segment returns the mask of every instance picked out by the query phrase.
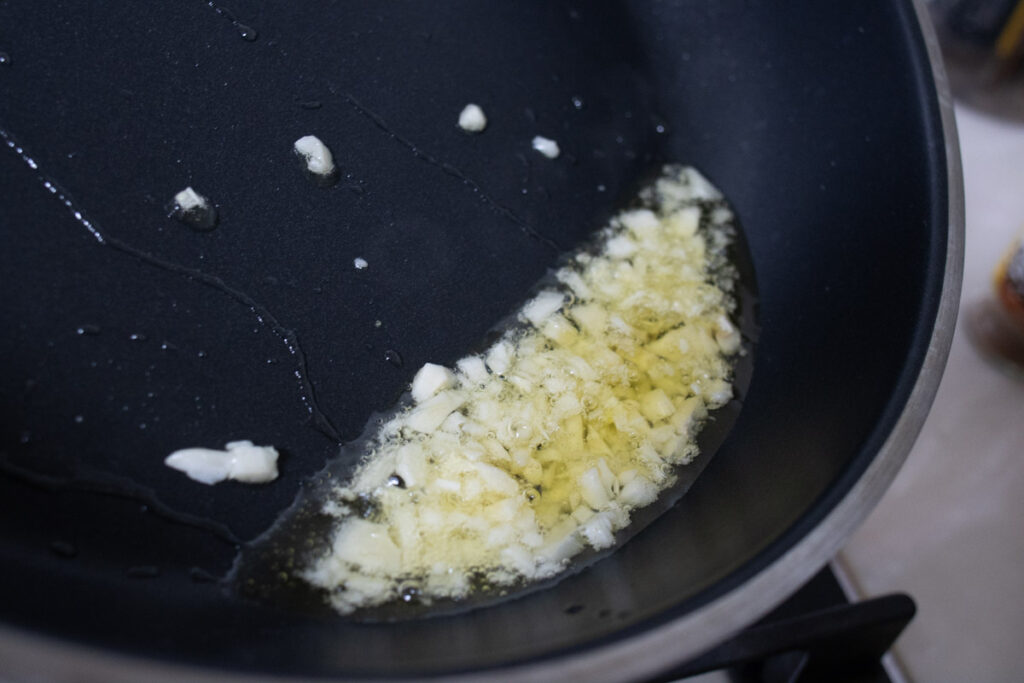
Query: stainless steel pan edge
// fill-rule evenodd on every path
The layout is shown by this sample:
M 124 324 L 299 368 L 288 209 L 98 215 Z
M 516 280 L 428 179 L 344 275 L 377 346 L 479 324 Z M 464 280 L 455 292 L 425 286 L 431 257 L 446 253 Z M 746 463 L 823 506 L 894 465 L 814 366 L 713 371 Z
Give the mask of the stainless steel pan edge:
M 890 435 L 863 475 L 823 521 L 771 565 L 735 589 L 676 620 L 621 641 L 569 655 L 491 671 L 477 672 L 447 679 L 463 681 L 604 680 L 612 681 L 631 680 L 651 675 L 694 656 L 764 615 L 828 562 L 878 502 L 902 465 L 922 426 L 938 388 L 953 338 L 963 272 L 964 236 L 964 204 L 962 170 L 952 100 L 937 40 L 923 0 L 913 0 L 913 7 L 925 41 L 939 101 L 947 168 L 949 230 L 940 302 L 927 353 L 912 392 Z M 125 682 L 132 681 L 281 681 L 298 679 L 234 675 L 219 671 L 181 667 L 143 659 L 123 657 L 0 626 L 0 657 L 11 680 L 40 680 Z

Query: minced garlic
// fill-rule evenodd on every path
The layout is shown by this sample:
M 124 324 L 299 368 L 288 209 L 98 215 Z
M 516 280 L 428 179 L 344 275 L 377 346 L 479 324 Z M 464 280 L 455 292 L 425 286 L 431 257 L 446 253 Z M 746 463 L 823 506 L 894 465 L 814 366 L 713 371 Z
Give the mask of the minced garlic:
M 716 190 L 692 168 L 667 167 L 663 176 L 640 196 L 646 207 L 622 212 L 598 236 L 596 244 L 579 252 L 554 274 L 556 282 L 536 295 L 519 311 L 519 321 L 485 352 L 459 360 L 452 369 L 428 363 L 414 378 L 410 404 L 383 423 L 369 440 L 368 451 L 349 484 L 336 489 L 323 510 L 337 518 L 332 545 L 302 572 L 307 581 L 326 590 L 332 605 L 342 613 L 395 600 L 404 586 L 415 585 L 420 600 L 466 597 L 474 576 L 498 586 L 553 576 L 587 546 L 600 550 L 615 544 L 615 533 L 629 523 L 631 510 L 650 504 L 674 480 L 673 467 L 689 462 L 698 452 L 694 437 L 708 411 L 731 400 L 732 357 L 740 350 L 740 334 L 730 321 L 735 274 L 724 258 L 733 233 L 732 216 Z

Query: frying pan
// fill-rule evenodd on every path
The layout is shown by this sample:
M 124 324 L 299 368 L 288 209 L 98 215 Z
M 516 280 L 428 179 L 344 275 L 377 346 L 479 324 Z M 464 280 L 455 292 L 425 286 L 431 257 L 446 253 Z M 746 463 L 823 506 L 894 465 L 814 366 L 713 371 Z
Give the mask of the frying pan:
M 387 3 L 51 3 L 0 1 L 0 122 L 0 272 L 3 278 L 0 395 L 0 660 L 6 674 L 106 680 L 161 680 L 226 674 L 353 677 L 465 675 L 487 678 L 638 678 L 699 653 L 766 612 L 828 560 L 880 496 L 916 435 L 938 382 L 952 333 L 962 254 L 962 196 L 952 117 L 934 46 L 919 7 L 906 2 Z M 686 496 L 622 548 L 554 586 L 467 613 L 367 624 L 247 598 L 213 580 L 229 572 L 238 549 L 265 531 L 344 442 L 357 438 L 372 413 L 392 405 L 422 362 L 452 363 L 517 306 L 534 281 L 627 201 L 637 182 L 665 160 L 694 164 L 726 193 L 744 229 L 750 269 L 753 375 L 735 405 L 739 415 Z M 163 455 L 183 446 L 217 446 L 240 437 L 279 446 L 283 473 L 273 485 L 203 487 L 162 466 Z M 304 178 L 290 152 L 292 140 L 312 132 L 331 146 L 342 171 L 339 184 L 323 189 Z M 218 204 L 218 227 L 199 233 L 166 217 L 166 202 L 188 184 Z M 459 110 L 471 100 L 491 119 L 487 132 L 470 138 L 454 125 Z M 550 161 L 529 150 L 534 134 L 557 139 L 564 154 Z

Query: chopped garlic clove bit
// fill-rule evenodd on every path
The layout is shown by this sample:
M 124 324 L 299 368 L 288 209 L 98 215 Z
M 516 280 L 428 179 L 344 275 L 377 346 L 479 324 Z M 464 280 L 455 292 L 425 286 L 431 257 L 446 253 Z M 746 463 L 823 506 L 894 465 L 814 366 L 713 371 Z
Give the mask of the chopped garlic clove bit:
M 565 300 L 565 296 L 560 292 L 549 290 L 545 290 L 538 295 L 524 306 L 521 312 L 520 317 L 537 327 L 546 319 L 561 308 Z
M 447 417 L 464 403 L 466 397 L 459 392 L 449 391 L 431 397 L 426 400 L 410 413 L 405 423 L 407 427 L 415 431 L 427 434 L 436 431 Z
M 621 503 L 630 507 L 642 507 L 654 502 L 658 494 L 658 488 L 653 482 L 642 476 L 634 476 L 629 482 L 623 485 L 618 498 Z
M 306 170 L 318 184 L 332 184 L 336 179 L 336 169 L 331 151 L 320 139 L 313 135 L 307 135 L 296 140 L 293 147 L 296 154 L 304 160 Z
M 175 195 L 174 200 L 178 207 L 184 211 L 188 211 L 192 209 L 204 207 L 208 205 L 208 201 L 204 196 L 200 195 L 190 186 L 189 186 Z
M 229 442 L 223 451 L 204 448 L 189 448 L 176 451 L 165 458 L 165 465 L 183 472 L 195 481 L 210 485 L 229 479 L 233 479 L 245 483 L 264 483 L 275 480 L 278 475 L 277 463 L 278 453 L 272 446 L 256 446 L 250 441 L 241 441 Z
M 194 190 L 190 185 L 174 196 L 170 209 L 170 215 L 189 226 L 197 230 L 204 231 L 213 229 L 216 225 L 218 216 L 216 209 L 208 199 Z
M 454 383 L 454 374 L 445 367 L 431 363 L 426 363 L 417 373 L 412 381 L 411 392 L 413 400 L 417 403 L 421 403 L 444 389 L 450 388 Z
M 532 141 L 532 148 L 544 156 L 550 159 L 556 159 L 560 154 L 560 149 L 558 143 L 554 140 L 541 136 L 535 136 Z
M 487 125 L 487 119 L 483 111 L 478 105 L 470 103 L 466 105 L 459 115 L 458 124 L 464 131 L 472 133 L 478 133 L 483 131 Z
M 456 366 L 463 375 L 472 382 L 477 383 L 481 383 L 485 381 L 489 375 L 484 360 L 477 356 L 470 356 L 457 361 Z

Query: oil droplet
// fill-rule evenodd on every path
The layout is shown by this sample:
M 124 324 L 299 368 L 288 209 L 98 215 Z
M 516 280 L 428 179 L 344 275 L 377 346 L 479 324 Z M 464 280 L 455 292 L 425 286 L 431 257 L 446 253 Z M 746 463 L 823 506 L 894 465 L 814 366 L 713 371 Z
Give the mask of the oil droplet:
M 86 324 L 77 328 L 76 333 L 79 335 L 85 335 L 94 336 L 100 334 L 101 329 L 99 326 L 92 324 Z
M 403 363 L 403 360 L 398 352 L 391 349 L 385 350 L 384 358 L 387 362 L 397 367 L 402 367 Z
M 187 197 L 182 196 L 180 201 L 178 195 L 166 207 L 167 215 L 176 219 L 194 230 L 201 232 L 207 232 L 213 230 L 218 222 L 218 212 L 213 203 L 205 197 L 196 193 L 190 187 L 182 192 L 189 192 L 195 199 L 185 205 L 180 202 Z
M 258 36 L 258 32 L 251 27 L 236 21 L 234 24 L 243 39 L 250 42 L 257 40 Z
M 11 64 L 11 59 L 8 53 L 4 52 L 0 52 L 0 66 L 7 66 Z
M 578 96 L 572 96 L 571 100 L 573 107 L 577 110 L 582 110 L 584 107 L 584 101 Z

